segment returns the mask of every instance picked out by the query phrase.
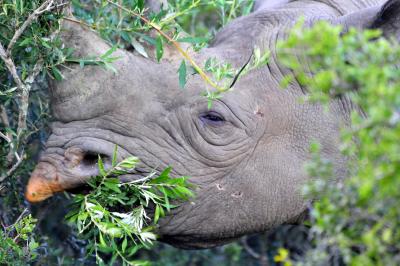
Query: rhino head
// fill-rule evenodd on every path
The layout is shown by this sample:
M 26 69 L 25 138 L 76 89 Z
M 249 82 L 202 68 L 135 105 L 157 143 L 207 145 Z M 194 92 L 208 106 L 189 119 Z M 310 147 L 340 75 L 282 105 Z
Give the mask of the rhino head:
M 246 234 L 264 231 L 281 224 L 299 222 L 306 211 L 306 203 L 300 192 L 301 185 L 309 179 L 302 165 L 309 159 L 309 145 L 313 140 L 322 144 L 322 155 L 333 161 L 336 177 L 340 178 L 346 175 L 345 161 L 338 149 L 339 128 L 349 123 L 349 114 L 352 108 L 351 103 L 345 100 L 332 101 L 329 112 L 325 112 L 319 104 L 299 103 L 298 98 L 306 93 L 295 83 L 287 89 L 281 89 L 280 81 L 289 71 L 278 64 L 275 49 L 277 40 L 283 38 L 300 17 L 304 17 L 307 25 L 321 19 L 356 27 L 380 27 L 388 34 L 400 34 L 400 1 L 390 1 L 382 7 L 380 1 L 321 1 L 257 1 L 253 14 L 236 19 L 219 32 L 211 45 L 192 57 L 199 63 L 214 57 L 223 62 L 229 62 L 238 68 L 245 63 L 255 46 L 272 51 L 268 66 L 253 71 L 238 81 L 233 90 L 214 102 L 210 110 L 207 105 L 207 99 L 201 95 L 206 85 L 196 74 L 189 78 L 185 89 L 180 89 L 176 72 L 179 62 L 171 57 L 158 62 L 119 49 L 113 54 L 122 57 L 113 64 L 117 73 L 95 66 L 70 66 L 63 71 L 64 80 L 51 82 L 51 94 L 52 110 L 55 121 L 45 149 L 27 187 L 26 196 L 30 202 L 42 201 L 56 192 L 80 186 L 97 173 L 97 155 L 101 155 L 108 164 L 115 145 L 119 146 L 118 159 L 134 155 L 142 160 L 135 173 L 125 178 L 135 179 L 145 176 L 153 170 L 160 171 L 172 165 L 174 176 L 187 175 L 196 186 L 196 197 L 173 211 L 160 222 L 159 233 L 162 240 L 184 248 L 203 248 L 222 244 Z M 74 48 L 77 57 L 102 54 L 111 47 L 89 29 L 74 23 L 65 21 L 63 35 L 66 45 Z

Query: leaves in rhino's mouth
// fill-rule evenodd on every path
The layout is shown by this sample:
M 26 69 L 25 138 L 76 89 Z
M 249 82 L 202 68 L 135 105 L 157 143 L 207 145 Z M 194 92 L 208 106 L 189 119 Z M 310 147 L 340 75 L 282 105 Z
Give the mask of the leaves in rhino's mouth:
M 118 163 L 116 158 L 117 146 L 112 157 L 111 169 L 106 170 L 100 155 L 98 160 L 99 175 L 93 178 L 84 186 L 71 190 L 71 192 L 78 193 L 74 198 L 71 211 L 67 214 L 66 219 L 73 224 L 84 239 L 91 239 L 87 247 L 88 254 L 94 253 L 98 262 L 103 262 L 102 255 L 111 254 L 113 258 L 120 257 L 123 261 L 130 262 L 136 251 L 143 247 L 148 247 L 156 239 L 156 235 L 152 232 L 159 219 L 169 211 L 178 206 L 171 204 L 171 201 L 183 201 L 193 197 L 191 186 L 187 181 L 187 177 L 171 178 L 170 174 L 171 168 L 167 168 L 158 175 L 152 173 L 136 180 L 125 182 L 121 182 L 117 177 L 133 172 L 139 161 L 137 157 L 130 157 Z

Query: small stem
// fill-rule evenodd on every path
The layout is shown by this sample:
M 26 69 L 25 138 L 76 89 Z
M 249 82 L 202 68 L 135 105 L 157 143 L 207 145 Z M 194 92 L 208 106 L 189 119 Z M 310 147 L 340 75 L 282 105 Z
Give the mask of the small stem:
M 12 76 L 14 81 L 16 84 L 19 90 L 21 90 L 24 88 L 24 84 L 23 83 L 18 75 L 16 67 L 13 61 L 8 55 L 8 54 L 5 50 L 2 44 L 0 42 L 0 57 L 4 62 L 8 70 Z
M 143 21 L 148 25 L 155 29 L 156 31 L 170 42 L 172 43 L 181 55 L 191 64 L 193 68 L 197 71 L 204 81 L 220 92 L 224 92 L 228 90 L 219 86 L 208 77 L 201 68 L 196 63 L 190 56 L 187 52 L 183 50 L 179 43 L 174 40 L 165 33 L 162 31 L 160 26 L 152 22 L 145 17 L 136 12 L 133 11 L 129 9 L 110 0 L 105 0 L 109 3 L 129 13 L 130 14 L 139 18 Z
M 11 164 L 15 157 L 17 161 L 13 166 L 6 174 L 0 177 L 0 182 L 13 173 L 22 162 L 22 152 L 20 157 L 17 150 L 22 141 L 21 140 L 27 128 L 27 123 L 26 123 L 29 104 L 29 92 L 32 84 L 37 76 L 40 72 L 43 66 L 43 61 L 39 60 L 35 65 L 33 71 L 24 82 L 22 81 L 18 74 L 17 68 L 11 56 L 11 52 L 13 47 L 17 41 L 22 35 L 23 33 L 41 14 L 54 8 L 54 0 L 48 0 L 31 13 L 21 27 L 16 30 L 6 50 L 0 42 L 0 57 L 4 62 L 7 69 L 10 73 L 17 87 L 18 111 L 17 133 L 16 142 L 14 143 L 11 135 L 8 137 L 10 145 L 10 149 L 6 160 Z M 9 127 L 9 121 L 4 107 L 0 106 L 1 111 L 0 115 L 5 127 Z
M 161 21 L 160 24 L 161 28 L 168 23 L 173 20 L 177 17 L 178 17 L 184 14 L 197 6 L 200 2 L 200 0 L 196 0 L 198 1 L 192 2 L 192 3 L 188 8 L 176 13 L 175 14 L 171 16 L 166 18 L 166 19 Z
M 118 249 L 116 249 L 117 254 L 119 255 L 121 259 L 129 265 L 135 265 L 133 264 L 126 259 L 123 255 L 123 253 L 122 255 Z
M 120 27 L 123 21 L 123 18 L 122 9 L 118 9 L 118 16 L 119 20 L 117 26 L 117 30 L 120 30 Z M 118 37 L 117 44 L 119 45 L 121 41 L 121 37 L 119 35 Z M 121 5 L 122 5 L 122 0 L 118 0 L 118 4 Z
M 79 24 L 83 25 L 89 28 L 93 28 L 92 29 L 96 28 L 95 26 L 91 25 L 88 24 L 82 21 L 78 20 L 68 17 L 64 17 L 63 19 L 67 21 L 73 22 Z
M 233 3 L 232 3 L 229 15 L 227 21 L 228 23 L 231 19 L 232 17 L 232 13 L 233 14 L 235 10 L 236 0 L 233 0 Z
M 245 237 L 241 239 L 241 243 L 246 252 L 255 259 L 259 260 L 258 259 L 262 256 L 254 250 L 248 245 L 247 241 L 247 237 Z
M 16 224 L 25 216 L 28 211 L 28 210 L 29 209 L 25 208 L 16 220 L 12 225 L 6 227 L 6 228 L 13 227 L 11 228 L 15 227 Z M 19 235 L 19 234 L 13 239 L 14 241 L 14 242 L 18 239 Z
M 0 183 L 2 182 L 8 177 L 19 167 L 23 160 L 23 151 L 19 156 L 17 152 L 15 152 L 15 155 L 14 155 L 17 160 L 17 161 L 4 175 L 0 176 Z
M 23 33 L 27 27 L 29 27 L 32 23 L 35 20 L 43 13 L 52 9 L 54 0 L 47 0 L 32 13 L 17 31 L 16 31 L 9 44 L 6 52 L 8 56 L 9 55 L 11 54 L 11 51 L 14 45 Z
M 10 143 L 11 142 L 10 138 L 1 132 L 0 133 L 0 137 L 2 137 L 6 142 Z

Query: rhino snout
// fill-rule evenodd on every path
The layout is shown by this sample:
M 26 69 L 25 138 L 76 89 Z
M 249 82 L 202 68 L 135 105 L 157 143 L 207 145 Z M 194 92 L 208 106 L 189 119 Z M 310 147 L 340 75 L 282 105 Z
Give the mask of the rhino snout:
M 27 186 L 25 194 L 27 200 L 32 203 L 39 202 L 51 197 L 55 193 L 80 187 L 85 185 L 90 178 L 99 174 L 98 165 L 98 157 L 100 156 L 104 163 L 106 169 L 110 167 L 111 161 L 109 156 L 89 151 L 85 151 L 77 147 L 71 147 L 66 150 L 63 156 L 48 155 L 41 160 L 32 173 Z

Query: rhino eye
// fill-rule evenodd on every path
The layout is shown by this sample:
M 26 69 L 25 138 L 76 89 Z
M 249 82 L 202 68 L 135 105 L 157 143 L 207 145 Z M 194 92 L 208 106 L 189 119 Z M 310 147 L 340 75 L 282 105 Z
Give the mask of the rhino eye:
M 225 120 L 223 116 L 218 113 L 214 112 L 208 112 L 206 113 L 201 115 L 200 118 L 203 122 L 208 123 L 216 124 L 220 124 L 224 122 L 225 122 Z

